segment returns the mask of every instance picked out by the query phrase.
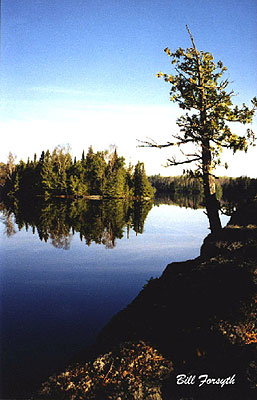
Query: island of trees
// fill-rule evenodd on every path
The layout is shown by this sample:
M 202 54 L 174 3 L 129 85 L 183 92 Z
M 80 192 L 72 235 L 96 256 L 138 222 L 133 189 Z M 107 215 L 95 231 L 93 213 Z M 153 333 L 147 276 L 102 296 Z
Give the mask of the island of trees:
M 83 150 L 81 160 L 72 159 L 68 149 L 61 147 L 56 147 L 52 153 L 43 151 L 38 161 L 36 153 L 33 161 L 28 159 L 26 163 L 22 160 L 16 165 L 14 158 L 10 152 L 7 163 L 0 163 L 0 188 L 5 196 L 17 198 L 24 198 L 38 196 L 49 199 L 57 197 L 75 198 L 100 198 L 111 199 L 120 198 L 141 200 L 154 197 L 159 198 L 172 198 L 179 206 L 186 206 L 185 199 L 189 200 L 197 197 L 197 207 L 204 204 L 204 187 L 201 179 L 187 175 L 173 176 L 164 176 L 159 175 L 146 176 L 144 164 L 139 161 L 135 167 L 130 165 L 126 167 L 124 158 L 118 156 L 117 151 L 99 151 L 94 153 L 91 146 L 86 155 Z M 235 178 L 224 176 L 215 179 L 215 187 L 216 195 L 222 206 L 230 204 L 235 206 L 257 195 L 257 179 L 250 178 L 245 176 Z
M 2 190 L 5 195 L 18 197 L 37 196 L 41 196 L 45 198 L 56 197 L 69 197 L 80 198 L 82 197 L 111 198 L 151 199 L 154 194 L 154 190 L 148 180 L 146 174 L 143 162 L 138 162 L 134 168 L 131 164 L 126 168 L 125 158 L 118 156 L 116 148 L 113 152 L 105 151 L 100 151 L 94 152 L 92 146 L 90 146 L 86 155 L 82 151 L 82 156 L 80 160 L 72 159 L 69 149 L 59 146 L 54 149 L 52 153 L 48 150 L 42 152 L 40 158 L 35 154 L 33 160 L 28 159 L 26 163 L 21 160 L 16 166 L 10 153 L 7 164 L 1 166 L 1 176 Z

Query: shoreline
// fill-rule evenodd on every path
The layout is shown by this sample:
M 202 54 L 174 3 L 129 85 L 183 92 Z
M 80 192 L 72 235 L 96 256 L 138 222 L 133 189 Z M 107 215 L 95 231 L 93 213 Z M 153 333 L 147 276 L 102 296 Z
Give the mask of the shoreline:
M 257 231 L 257 199 L 234 213 L 226 227 L 218 235 L 208 234 L 201 248 L 201 254 L 196 259 L 168 264 L 160 278 L 151 279 L 134 300 L 124 309 L 114 316 L 99 334 L 95 344 L 75 357 L 76 366 L 68 368 L 61 374 L 49 379 L 33 399 L 58 399 L 64 391 L 67 399 L 75 393 L 81 394 L 82 387 L 88 399 L 97 399 L 98 394 L 107 399 L 122 398 L 149 399 L 182 399 L 190 396 L 193 400 L 210 392 L 213 399 L 241 399 L 244 392 L 251 400 L 257 374 L 257 366 L 253 361 L 256 357 L 257 333 L 253 323 L 256 319 Z M 182 374 L 199 376 L 204 374 L 214 379 L 223 379 L 235 375 L 235 385 L 225 385 L 222 390 L 218 385 L 204 385 L 204 390 L 196 385 L 177 385 L 176 376 Z M 142 375 L 138 366 L 138 359 L 147 371 L 146 376 Z M 130 397 L 124 397 L 124 386 Z M 135 388 L 140 383 L 140 394 Z M 135 356 L 131 362 L 131 353 Z

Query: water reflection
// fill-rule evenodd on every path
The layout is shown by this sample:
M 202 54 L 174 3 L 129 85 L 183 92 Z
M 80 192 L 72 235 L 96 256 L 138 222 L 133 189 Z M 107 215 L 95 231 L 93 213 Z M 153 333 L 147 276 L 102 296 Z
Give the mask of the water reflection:
M 2 207 L 0 207 L 0 209 L 2 212 L 2 214 L 0 218 L 1 221 L 5 227 L 3 234 L 9 237 L 13 236 L 16 232 L 15 225 L 13 219 L 13 215 L 11 211 Z
M 197 194 L 189 195 L 175 192 L 165 196 L 156 197 L 154 201 L 155 205 L 165 204 L 174 205 L 181 207 L 190 208 L 195 209 L 204 208 L 204 198 L 201 194 Z
M 126 202 L 119 200 L 105 201 L 65 200 L 45 201 L 40 198 L 36 199 L 31 199 L 29 205 L 26 201 L 16 199 L 2 206 L 2 220 L 6 228 L 5 232 L 8 237 L 15 233 L 15 226 L 13 222 L 13 214 L 19 230 L 25 228 L 27 231 L 31 226 L 33 234 L 37 234 L 41 241 L 50 242 L 54 247 L 69 250 L 72 238 L 75 233 L 79 233 L 81 241 L 84 241 L 88 247 L 92 242 L 105 245 L 107 249 L 115 248 L 116 240 L 123 238 L 125 230 L 128 238 L 131 228 L 137 233 L 143 234 L 144 224 L 148 214 L 153 205 L 153 201 L 141 202 Z
M 19 199 L 15 198 L 5 203 L 0 203 L 0 211 L 2 211 L 1 219 L 5 227 L 4 234 L 10 237 L 16 233 L 16 223 L 19 231 L 24 228 L 28 230 L 31 226 L 33 234 L 37 234 L 41 241 L 50 242 L 54 247 L 69 250 L 72 238 L 75 233 L 79 233 L 80 238 L 88 247 L 92 243 L 101 244 L 110 249 L 115 247 L 117 239 L 121 239 L 125 233 L 128 239 L 131 229 L 138 234 L 142 234 L 147 216 L 153 205 L 157 205 L 166 204 L 195 209 L 204 208 L 204 198 L 200 195 L 184 195 L 180 193 L 173 193 L 169 196 L 156 197 L 153 201 L 142 202 L 117 200 L 105 201 L 92 201 L 64 199 L 58 199 L 46 201 L 41 198 L 31 198 L 29 203 L 23 199 Z M 222 214 L 230 215 L 235 208 L 236 204 L 226 201 L 226 199 L 220 199 Z
M 154 204 L 158 206 L 161 204 L 165 204 L 174 205 L 181 207 L 196 209 L 205 209 L 205 203 L 204 196 L 200 194 L 187 194 L 179 192 L 174 192 L 167 195 L 163 195 L 155 197 Z M 220 208 L 221 214 L 228 215 L 226 216 L 231 216 L 234 211 L 239 207 L 246 203 L 250 198 L 240 198 L 239 196 L 234 198 L 222 196 L 222 197 L 218 199 L 220 203 Z

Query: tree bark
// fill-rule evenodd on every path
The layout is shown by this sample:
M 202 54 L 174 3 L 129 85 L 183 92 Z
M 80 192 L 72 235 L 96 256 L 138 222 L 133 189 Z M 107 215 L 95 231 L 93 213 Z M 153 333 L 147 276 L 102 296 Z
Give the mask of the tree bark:
M 194 47 L 197 60 L 198 70 L 198 87 L 200 91 L 200 102 L 199 106 L 200 112 L 200 117 L 202 136 L 202 165 L 203 181 L 204 189 L 205 203 L 207 214 L 209 220 L 211 233 L 218 232 L 222 228 L 219 215 L 219 203 L 216 197 L 215 183 L 215 179 L 212 173 L 212 157 L 210 147 L 210 141 L 208 135 L 206 131 L 206 101 L 205 90 L 204 77 L 202 72 L 201 63 L 199 52 L 197 52 L 193 38 L 188 28 L 187 28 L 190 35 L 193 46 Z
M 202 163 L 203 181 L 204 189 L 205 203 L 207 214 L 209 220 L 211 233 L 215 233 L 222 229 L 221 223 L 219 215 L 219 203 L 216 197 L 215 183 L 215 179 L 212 174 L 211 159 L 211 153 L 209 139 L 205 138 L 202 143 Z

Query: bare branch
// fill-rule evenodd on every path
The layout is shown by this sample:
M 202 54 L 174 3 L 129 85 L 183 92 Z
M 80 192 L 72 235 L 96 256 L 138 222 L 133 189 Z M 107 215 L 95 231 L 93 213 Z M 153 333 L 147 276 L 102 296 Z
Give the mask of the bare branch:
M 197 135 L 192 132 L 187 132 L 187 136 L 188 137 L 184 138 L 178 135 L 173 135 L 173 137 L 179 141 L 179 143 L 183 144 L 190 143 L 195 143 L 198 138 Z M 183 123 L 178 123 L 177 121 L 177 125 L 180 127 L 185 128 L 183 127 L 189 128 L 187 127 L 191 128 L 190 122 L 189 124 Z
M 186 154 L 183 152 L 181 151 L 183 150 L 180 150 L 185 157 L 197 157 L 201 158 L 199 154 L 196 153 L 192 154 Z
M 216 88 L 220 90 L 227 88 L 226 87 L 228 86 L 229 82 L 229 81 L 230 80 L 226 79 L 219 84 L 221 85 Z
M 231 148 L 231 145 L 229 144 L 224 143 L 224 141 L 222 141 L 222 142 L 213 138 L 211 138 L 211 142 L 212 141 L 219 146 L 223 147 L 224 148 Z
M 175 161 L 177 160 L 173 157 L 172 161 L 171 159 L 167 159 L 167 160 L 170 164 L 171 166 L 175 166 L 179 165 L 186 164 L 194 162 L 201 160 L 201 157 L 199 156 L 195 158 L 190 160 L 188 159 L 189 160 L 179 161 Z
M 201 158 L 201 155 L 199 153 L 189 154 L 185 154 L 185 153 L 181 148 L 180 150 L 181 154 L 186 157 L 197 157 Z
M 136 147 L 145 147 L 162 148 L 174 146 L 180 146 L 180 145 L 194 142 L 194 139 L 184 139 L 179 136 L 174 135 L 172 136 L 178 140 L 177 142 L 168 142 L 165 144 L 159 144 L 152 139 L 151 138 L 147 138 L 151 141 L 142 141 L 138 139 L 136 140 L 141 144 Z
M 186 25 L 187 30 L 190 36 L 191 41 L 193 45 L 194 50 L 197 51 L 196 48 L 194 41 L 194 39 L 189 29 L 188 25 Z
M 149 140 L 151 141 L 142 141 L 137 139 L 138 143 L 139 142 L 143 144 L 136 146 L 139 147 L 149 147 L 160 148 L 167 147 L 176 146 L 180 144 L 178 143 L 167 142 L 166 144 L 158 144 L 152 139 Z

